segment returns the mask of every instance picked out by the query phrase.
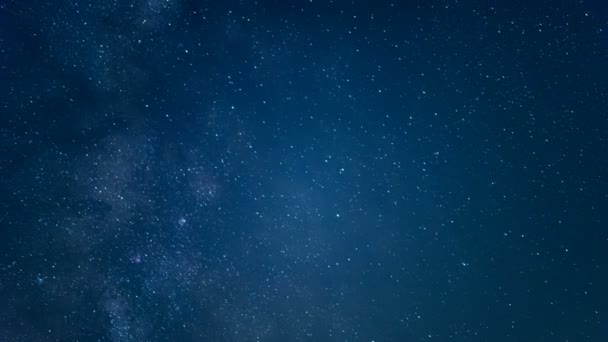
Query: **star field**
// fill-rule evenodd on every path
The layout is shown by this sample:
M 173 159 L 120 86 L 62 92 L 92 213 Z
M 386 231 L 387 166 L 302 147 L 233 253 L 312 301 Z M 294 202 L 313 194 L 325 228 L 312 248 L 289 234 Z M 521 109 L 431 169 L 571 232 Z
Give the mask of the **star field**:
M 608 7 L 600 1 L 219 1 L 164 0 L 128 1 L 8 1 L 0 6 L 0 341 L 603 341 L 608 340 L 608 42 Z

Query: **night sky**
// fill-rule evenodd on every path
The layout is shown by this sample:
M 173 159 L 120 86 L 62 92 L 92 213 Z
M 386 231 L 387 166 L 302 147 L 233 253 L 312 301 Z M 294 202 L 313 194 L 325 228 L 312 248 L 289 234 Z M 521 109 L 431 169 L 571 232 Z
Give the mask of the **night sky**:
M 561 1 L 336 1 L 52 0 L 4 0 L 0 8 L 0 341 L 219 341 L 608 341 L 608 3 L 599 0 Z

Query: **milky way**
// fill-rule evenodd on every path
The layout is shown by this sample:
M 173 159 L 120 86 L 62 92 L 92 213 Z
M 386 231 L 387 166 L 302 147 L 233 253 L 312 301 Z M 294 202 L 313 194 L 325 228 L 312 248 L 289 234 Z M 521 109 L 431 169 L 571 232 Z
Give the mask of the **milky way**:
M 11 1 L 0 4 L 0 212 L 0 341 L 608 341 L 608 134 L 607 6 L 593 1 L 562 2 L 390 1 Z

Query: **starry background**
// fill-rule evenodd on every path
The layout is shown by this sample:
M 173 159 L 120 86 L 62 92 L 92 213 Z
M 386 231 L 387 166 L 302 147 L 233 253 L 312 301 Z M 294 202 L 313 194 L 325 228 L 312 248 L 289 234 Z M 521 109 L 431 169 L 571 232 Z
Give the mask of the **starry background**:
M 7 1 L 0 3 L 0 341 L 608 341 L 608 83 L 608 6 L 601 1 L 195 1 L 191 0 L 103 1 Z

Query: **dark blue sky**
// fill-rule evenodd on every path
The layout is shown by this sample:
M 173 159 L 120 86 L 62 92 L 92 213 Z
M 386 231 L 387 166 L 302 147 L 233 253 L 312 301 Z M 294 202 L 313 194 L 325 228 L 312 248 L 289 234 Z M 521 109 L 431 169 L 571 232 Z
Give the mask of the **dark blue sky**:
M 4 1 L 0 11 L 0 341 L 608 341 L 608 171 L 608 6 L 600 1 L 190 1 L 184 0 L 112 1 Z

